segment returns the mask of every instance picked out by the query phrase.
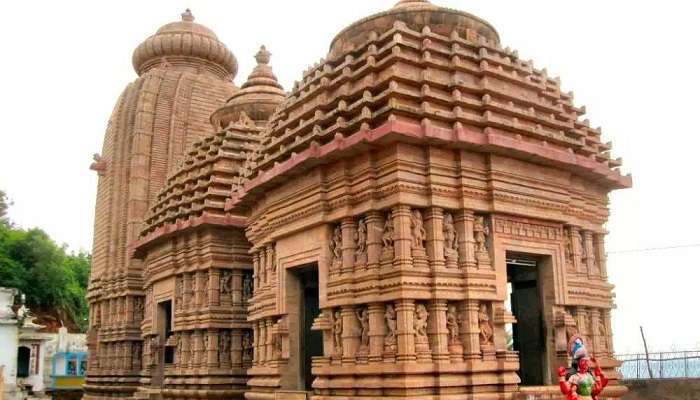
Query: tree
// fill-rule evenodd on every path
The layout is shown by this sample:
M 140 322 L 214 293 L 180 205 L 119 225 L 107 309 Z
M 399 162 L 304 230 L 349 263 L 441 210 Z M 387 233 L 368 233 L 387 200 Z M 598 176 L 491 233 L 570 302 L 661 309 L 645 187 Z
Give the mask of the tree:
M 37 228 L 26 230 L 18 228 L 9 223 L 0 223 L 0 286 L 18 288 L 26 297 L 26 302 L 30 309 L 46 311 L 50 310 L 61 316 L 69 318 L 84 332 L 87 327 L 87 308 L 86 295 L 90 265 L 90 255 L 86 253 L 68 253 L 65 246 L 59 246 L 43 231 Z M 5 213 L 0 215 L 7 222 Z M 6 198 L 3 192 L 0 200 Z

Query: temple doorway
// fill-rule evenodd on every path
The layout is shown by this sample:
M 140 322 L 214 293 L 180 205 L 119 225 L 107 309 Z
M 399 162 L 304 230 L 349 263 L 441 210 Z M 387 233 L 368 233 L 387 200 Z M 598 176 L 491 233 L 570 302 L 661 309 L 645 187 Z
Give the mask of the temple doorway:
M 299 269 L 298 275 L 301 298 L 300 311 L 300 347 L 301 351 L 300 364 L 301 377 L 302 381 L 300 386 L 303 390 L 310 391 L 314 378 L 311 372 L 312 362 L 313 357 L 323 355 L 323 350 L 322 335 L 320 331 L 315 331 L 311 330 L 314 320 L 319 314 L 319 288 L 318 269 L 316 265 Z
M 542 285 L 541 262 L 537 257 L 525 254 L 507 253 L 506 259 L 507 265 L 507 279 L 509 292 L 510 308 L 517 321 L 512 327 L 512 348 L 519 353 L 520 367 L 518 373 L 522 386 L 545 385 L 547 378 L 547 332 L 543 315 L 544 306 Z

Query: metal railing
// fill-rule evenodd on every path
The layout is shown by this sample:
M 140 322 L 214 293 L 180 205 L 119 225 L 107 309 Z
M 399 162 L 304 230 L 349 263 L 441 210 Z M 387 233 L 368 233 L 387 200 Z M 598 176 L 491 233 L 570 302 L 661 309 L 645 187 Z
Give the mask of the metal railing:
M 700 378 L 700 350 L 694 351 L 686 351 L 664 352 L 649 353 L 648 362 L 646 354 L 642 353 L 636 354 L 626 354 L 616 355 L 616 358 L 623 363 L 618 370 L 624 377 L 624 379 L 658 379 L 681 378 Z

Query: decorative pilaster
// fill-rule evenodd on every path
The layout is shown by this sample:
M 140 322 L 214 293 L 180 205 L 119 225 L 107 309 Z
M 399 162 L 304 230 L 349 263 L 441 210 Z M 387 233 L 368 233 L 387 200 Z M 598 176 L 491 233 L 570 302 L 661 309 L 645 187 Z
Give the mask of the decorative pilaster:
M 232 329 L 231 332 L 231 361 L 230 361 L 232 368 L 243 368 L 243 349 L 242 338 L 243 334 L 240 329 Z
M 365 219 L 367 228 L 367 267 L 370 269 L 379 267 L 379 265 L 382 249 L 382 235 L 384 223 L 382 215 L 379 211 L 369 211 Z
M 444 268 L 445 266 L 444 239 L 443 232 L 444 228 L 443 223 L 443 209 L 438 207 L 431 207 L 426 210 L 425 215 L 426 247 L 429 265 L 432 270 Z
M 342 363 L 354 363 L 355 359 L 360 343 L 359 333 L 360 329 L 354 307 L 350 306 L 342 306 L 341 309 L 342 324 L 343 328 L 342 333 L 342 347 L 343 351 L 342 358 Z
M 190 367 L 191 360 L 190 358 L 191 354 L 190 333 L 188 332 L 181 332 L 181 344 L 182 348 L 180 360 L 180 364 L 181 368 L 186 368 Z
M 415 307 L 414 300 L 410 299 L 402 299 L 396 301 L 395 306 L 397 317 L 397 361 L 402 362 L 411 362 L 416 360 L 416 356 L 414 334 L 414 317 Z
M 260 337 L 259 327 L 257 322 L 254 322 L 253 325 L 253 365 L 256 366 L 260 365 L 259 345 L 260 341 Z
M 221 305 L 220 294 L 220 270 L 216 269 L 211 269 L 208 275 L 208 302 L 207 306 L 216 305 Z
M 412 246 L 411 225 L 411 210 L 409 206 L 404 205 L 400 205 L 393 208 L 392 212 L 394 236 L 394 266 L 401 268 L 412 268 L 412 259 L 411 250 Z
M 253 263 L 253 282 L 254 292 L 255 292 L 259 289 L 260 285 L 259 259 L 257 253 L 253 253 L 252 257 Z
M 433 360 L 438 361 L 446 360 L 449 358 L 447 320 L 447 300 L 437 299 L 430 302 L 428 308 L 429 315 L 428 320 L 428 336 Z
M 207 363 L 207 367 L 212 368 L 218 367 L 218 358 L 217 351 L 218 353 L 219 334 L 218 330 L 214 329 L 210 329 L 206 332 L 207 338 L 206 345 Z
M 266 262 L 266 274 L 268 283 L 273 284 L 271 283 L 276 282 L 276 275 L 274 270 L 275 262 L 275 251 L 274 246 L 271 242 L 265 246 Z
M 267 272 L 266 267 L 266 259 L 265 252 L 266 251 L 262 250 L 258 252 L 259 272 L 260 288 L 262 288 L 266 286 L 268 282 Z
M 607 280 L 607 256 L 605 250 L 605 234 L 599 234 L 594 234 L 593 239 L 593 243 L 594 251 L 596 259 L 599 269 L 600 276 L 603 280 Z
M 474 244 L 473 229 L 474 216 L 471 210 L 462 209 L 454 213 L 455 229 L 456 229 L 458 246 L 458 264 L 460 269 L 476 268 L 477 263 L 474 251 L 475 246 Z
M 382 356 L 384 349 L 384 341 L 386 333 L 386 326 L 384 318 L 385 306 L 383 303 L 373 303 L 368 306 L 369 320 L 369 362 L 378 362 L 382 361 Z
M 274 322 L 271 318 L 267 318 L 264 322 L 266 327 L 266 339 L 265 343 L 266 357 L 266 361 L 270 362 L 275 360 L 274 353 L 274 337 L 273 326 Z
M 462 338 L 462 343 L 464 347 L 464 355 L 466 360 L 470 360 L 479 359 L 481 356 L 481 351 L 479 337 L 478 312 L 479 308 L 479 301 L 475 299 L 470 299 L 460 304 L 459 312 L 461 316 L 461 321 L 460 334 Z
M 341 221 L 342 243 L 342 260 L 341 273 L 352 273 L 354 268 L 355 258 L 355 251 L 356 247 L 355 240 L 355 220 L 351 217 L 346 217 Z
M 589 231 L 585 231 L 583 236 L 584 238 L 585 254 L 587 255 L 586 260 L 586 270 L 589 278 L 593 278 L 600 275 L 598 269 L 596 261 L 596 255 L 594 250 L 593 239 L 593 232 Z

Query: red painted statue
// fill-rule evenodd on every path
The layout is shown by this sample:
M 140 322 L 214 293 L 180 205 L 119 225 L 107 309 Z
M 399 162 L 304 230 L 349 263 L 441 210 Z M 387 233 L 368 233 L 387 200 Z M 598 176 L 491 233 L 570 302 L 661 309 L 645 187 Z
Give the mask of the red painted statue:
M 568 351 L 572 358 L 572 366 L 569 370 L 564 367 L 559 367 L 559 384 L 561 392 L 565 395 L 567 400 L 598 400 L 600 394 L 607 384 L 608 380 L 603 373 L 594 357 L 589 357 L 582 339 L 576 334 L 571 340 L 568 347 Z

